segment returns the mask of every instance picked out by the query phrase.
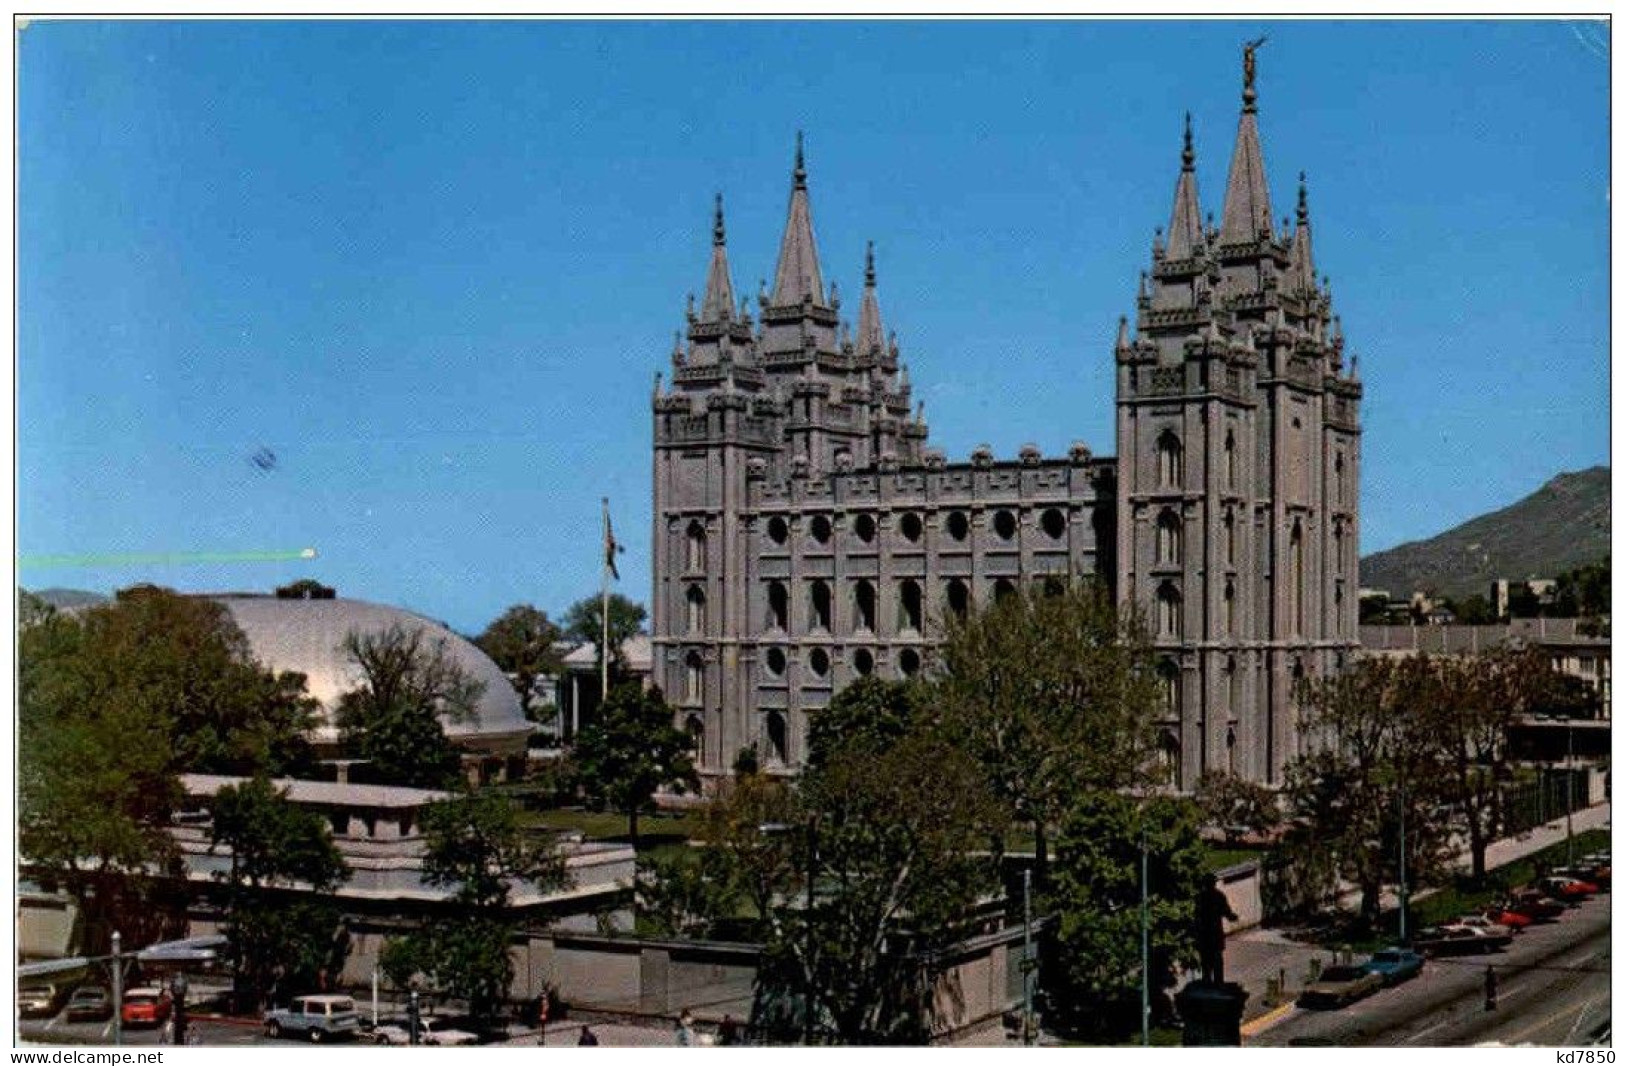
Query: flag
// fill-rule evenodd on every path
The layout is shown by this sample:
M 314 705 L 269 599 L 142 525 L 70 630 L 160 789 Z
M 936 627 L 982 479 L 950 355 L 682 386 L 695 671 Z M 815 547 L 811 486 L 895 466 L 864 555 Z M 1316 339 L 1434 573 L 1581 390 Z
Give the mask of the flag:
M 603 517 L 605 564 L 613 577 L 619 581 L 619 575 L 616 563 L 616 554 L 624 550 L 615 540 L 608 508 L 607 498 L 603 498 Z

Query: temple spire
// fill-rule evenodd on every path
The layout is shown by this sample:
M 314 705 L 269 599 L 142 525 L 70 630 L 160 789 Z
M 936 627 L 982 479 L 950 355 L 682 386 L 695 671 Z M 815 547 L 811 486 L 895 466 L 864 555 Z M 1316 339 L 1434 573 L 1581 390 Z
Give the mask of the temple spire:
M 1203 240 L 1203 236 L 1194 165 L 1195 157 L 1190 115 L 1188 111 L 1185 116 L 1182 167 L 1176 188 L 1165 253 L 1167 260 L 1187 260 Z
M 876 277 L 873 241 L 867 243 L 865 263 L 865 283 L 860 308 L 857 333 L 857 351 L 862 355 L 878 354 L 884 351 L 885 338 L 876 291 Z
M 771 302 L 775 306 L 794 306 L 808 300 L 817 305 L 822 305 L 825 298 L 811 218 L 802 136 L 798 130 L 788 216 L 780 251 Z
M 708 271 L 704 298 L 700 312 L 700 320 L 707 322 L 727 321 L 732 317 L 734 305 L 734 293 L 726 253 L 726 244 L 722 197 L 718 192 L 715 201 L 715 210 L 713 228 L 713 249 Z
M 1256 121 L 1256 49 L 1264 43 L 1265 37 L 1244 45 L 1244 80 L 1243 107 L 1227 182 L 1220 232 L 1220 244 L 1250 243 L 1270 235 L 1272 218 L 1262 152 Z
M 1289 270 L 1293 289 L 1310 293 L 1315 287 L 1315 275 L 1307 195 L 1306 174 L 1300 171 L 1296 220 L 1296 226 L 1293 232 Z

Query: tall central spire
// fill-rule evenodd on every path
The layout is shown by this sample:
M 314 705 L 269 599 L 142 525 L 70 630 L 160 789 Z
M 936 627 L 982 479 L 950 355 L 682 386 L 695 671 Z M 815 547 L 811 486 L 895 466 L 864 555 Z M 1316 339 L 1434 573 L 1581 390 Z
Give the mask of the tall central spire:
M 699 318 L 707 322 L 727 321 L 732 315 L 735 301 L 726 252 L 726 243 L 722 196 L 719 192 L 716 197 L 713 230 L 713 250 L 707 276 L 705 294 Z
M 1261 38 L 1244 46 L 1244 76 L 1243 107 L 1227 182 L 1220 233 L 1220 244 L 1250 243 L 1270 234 L 1273 221 L 1256 118 L 1256 50 L 1265 40 Z
M 870 355 L 880 353 L 886 346 L 876 291 L 876 278 L 873 241 L 867 244 L 865 264 L 865 283 L 860 308 L 857 341 L 857 350 L 860 355 Z
M 1175 261 L 1190 258 L 1203 239 L 1201 218 L 1194 165 L 1195 158 L 1190 113 L 1185 114 L 1184 138 L 1181 172 L 1177 183 L 1169 230 L 1166 258 Z
M 775 306 L 800 305 L 806 298 L 819 307 L 824 304 L 825 298 L 811 218 L 802 136 L 798 130 L 788 217 L 779 256 L 771 303 Z

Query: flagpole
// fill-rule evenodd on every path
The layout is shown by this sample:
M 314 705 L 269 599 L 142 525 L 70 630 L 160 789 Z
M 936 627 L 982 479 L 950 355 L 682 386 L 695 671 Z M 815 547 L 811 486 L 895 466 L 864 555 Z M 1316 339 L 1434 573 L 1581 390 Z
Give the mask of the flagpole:
M 602 500 L 602 509 L 605 551 L 601 569 L 601 620 L 602 630 L 601 655 L 601 705 L 607 703 L 609 686 L 608 677 L 608 669 L 610 650 L 608 646 L 609 634 L 608 614 L 609 610 L 609 591 L 610 553 L 614 551 L 610 530 L 608 504 L 606 496 Z

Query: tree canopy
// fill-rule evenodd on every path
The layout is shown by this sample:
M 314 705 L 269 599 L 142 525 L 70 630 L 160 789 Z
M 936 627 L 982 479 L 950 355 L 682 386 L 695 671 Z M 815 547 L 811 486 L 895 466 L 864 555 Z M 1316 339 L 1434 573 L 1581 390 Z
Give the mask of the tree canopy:
M 615 810 L 628 815 L 630 838 L 636 844 L 639 814 L 654 810 L 654 795 L 663 788 L 679 792 L 698 790 L 699 778 L 692 761 L 692 738 L 674 725 L 674 713 L 657 687 L 645 688 L 636 682 L 626 682 L 613 689 L 596 719 L 583 730 L 576 742 L 573 755 L 581 785 L 590 804 Z
M 618 593 L 612 593 L 608 598 L 608 624 L 610 648 L 610 671 L 612 685 L 630 678 L 624 656 L 624 644 L 641 631 L 648 614 L 644 606 Z M 564 630 L 571 637 L 593 645 L 600 663 L 603 655 L 603 602 L 600 596 L 594 595 L 582 599 L 571 605 L 564 615 Z
M 144 898 L 157 888 L 140 874 L 177 872 L 180 859 L 167 828 L 181 798 L 180 772 L 295 774 L 311 765 L 307 736 L 316 703 L 304 695 L 302 675 L 270 673 L 250 657 L 248 643 L 224 606 L 212 600 L 143 585 L 120 593 L 115 601 L 68 615 L 25 600 L 18 634 L 19 844 L 27 863 L 63 884 L 80 905 L 80 949 L 101 952 L 114 922 L 134 941 L 164 919 Z
M 443 714 L 455 721 L 473 717 L 485 684 L 471 677 L 450 653 L 445 639 L 398 623 L 380 631 L 347 633 L 341 648 L 362 673 L 362 685 L 341 695 L 336 717 L 345 749 L 354 757 L 368 760 L 371 774 L 384 783 L 423 788 L 442 788 L 454 783 L 460 761 L 439 720 Z
M 562 669 L 562 658 L 555 646 L 564 635 L 562 630 L 549 619 L 546 613 L 528 604 L 515 604 L 490 623 L 474 641 L 511 679 L 527 719 L 534 719 L 535 686 L 540 677 L 557 675 Z

